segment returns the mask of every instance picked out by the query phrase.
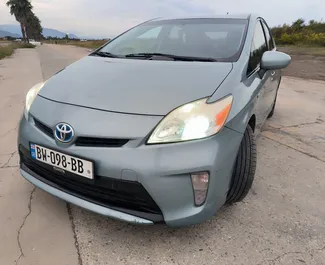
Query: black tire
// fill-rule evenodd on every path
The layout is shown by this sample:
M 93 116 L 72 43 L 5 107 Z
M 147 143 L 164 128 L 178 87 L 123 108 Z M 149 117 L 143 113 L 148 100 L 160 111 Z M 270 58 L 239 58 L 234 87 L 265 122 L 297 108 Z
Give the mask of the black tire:
M 276 97 L 275 100 L 273 104 L 272 110 L 271 111 L 267 117 L 267 119 L 271 118 L 274 114 L 276 103 Z
M 255 174 L 256 168 L 257 157 L 256 146 L 256 142 L 254 134 L 252 128 L 248 125 L 244 134 L 237 156 L 233 172 L 229 191 L 228 192 L 226 203 L 230 204 L 241 201 L 245 198 L 249 191 L 252 186 Z
M 276 103 L 277 99 L 278 91 L 281 81 L 282 80 L 280 80 L 277 91 L 276 92 L 276 96 L 274 101 L 273 106 L 271 111 L 267 117 L 267 119 L 271 118 L 274 114 Z

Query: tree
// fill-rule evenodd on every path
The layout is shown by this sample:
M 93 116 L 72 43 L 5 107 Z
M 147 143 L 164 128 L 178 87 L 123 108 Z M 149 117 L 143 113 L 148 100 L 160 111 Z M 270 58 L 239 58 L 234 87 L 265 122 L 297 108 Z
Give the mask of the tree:
M 303 26 L 304 28 L 305 21 L 304 19 L 300 18 L 298 19 L 292 23 L 292 28 L 296 31 L 302 30 L 301 29 Z
M 278 44 L 288 44 L 292 45 L 299 44 L 321 46 L 325 47 L 325 23 L 321 21 L 313 20 L 306 22 L 302 19 L 295 20 L 291 25 L 286 25 L 274 27 L 272 29 L 273 36 Z
M 314 25 L 318 23 L 314 20 L 310 20 L 309 22 L 309 26 L 313 26 Z
M 37 16 L 31 11 L 27 14 L 27 22 L 26 29 L 27 37 L 30 38 L 37 40 L 39 40 L 43 37 L 42 34 L 43 29 L 41 25 L 41 22 Z
M 26 30 L 27 18 L 28 13 L 32 11 L 32 4 L 28 1 L 30 0 L 8 0 L 6 3 L 6 4 L 10 9 L 11 16 L 12 15 L 14 15 L 16 20 L 20 23 L 21 30 L 24 42 L 28 41 Z

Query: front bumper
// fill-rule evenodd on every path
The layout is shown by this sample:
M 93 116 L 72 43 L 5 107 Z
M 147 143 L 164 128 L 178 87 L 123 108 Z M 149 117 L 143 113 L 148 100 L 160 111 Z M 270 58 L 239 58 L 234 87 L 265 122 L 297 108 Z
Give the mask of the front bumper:
M 142 224 L 153 224 L 153 222 L 149 220 L 132 215 L 115 210 L 90 202 L 86 200 L 70 194 L 66 192 L 62 191 L 58 188 L 45 183 L 38 179 L 42 176 L 35 177 L 35 173 L 30 170 L 23 164 L 21 167 L 21 175 L 27 180 L 36 186 L 44 190 L 53 195 L 73 204 L 100 214 L 113 218 L 133 223 Z
M 205 139 L 183 143 L 160 145 L 152 145 L 148 146 L 143 144 L 131 145 L 116 148 L 85 147 L 73 145 L 61 145 L 37 128 L 33 120 L 22 117 L 19 129 L 18 145 L 28 150 L 30 141 L 61 152 L 90 159 L 95 162 L 95 173 L 100 176 L 123 181 L 128 181 L 141 184 L 161 211 L 162 220 L 158 218 L 128 211 L 122 208 L 113 208 L 108 204 L 104 206 L 83 196 L 57 188 L 53 183 L 42 181 L 42 176 L 36 176 L 34 172 L 27 170 L 22 163 L 21 172 L 26 179 L 42 189 L 58 197 L 92 211 L 111 217 L 130 222 L 147 224 L 161 221 L 171 226 L 181 226 L 199 223 L 215 215 L 217 211 L 225 202 L 231 178 L 233 167 L 239 146 L 243 135 L 226 127 L 215 136 Z M 210 175 L 209 187 L 205 203 L 199 207 L 194 207 L 194 197 L 190 173 L 208 171 Z M 72 118 L 66 121 L 74 127 L 74 122 Z M 51 121 L 47 123 L 51 126 Z

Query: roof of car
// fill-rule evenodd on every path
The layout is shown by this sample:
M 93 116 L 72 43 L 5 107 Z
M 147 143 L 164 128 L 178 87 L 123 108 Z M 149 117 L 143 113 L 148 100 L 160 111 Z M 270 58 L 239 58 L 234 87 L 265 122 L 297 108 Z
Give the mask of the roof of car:
M 219 14 L 221 15 L 205 16 L 195 16 L 177 17 L 161 17 L 153 19 L 155 21 L 165 20 L 182 19 L 216 19 L 220 18 L 231 19 L 248 19 L 250 18 L 252 14 Z

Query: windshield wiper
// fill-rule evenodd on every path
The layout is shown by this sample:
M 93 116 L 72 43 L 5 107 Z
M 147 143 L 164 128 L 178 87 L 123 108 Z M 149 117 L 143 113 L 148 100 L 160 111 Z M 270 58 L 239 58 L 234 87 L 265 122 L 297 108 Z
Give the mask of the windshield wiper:
M 120 57 L 116 55 L 108 52 L 104 52 L 98 51 L 96 52 L 94 52 L 89 55 L 94 56 L 107 57 L 112 58 L 118 58 Z
M 125 55 L 126 58 L 141 57 L 147 58 L 149 59 L 155 56 L 157 56 L 166 57 L 174 60 L 183 61 L 193 61 L 212 62 L 217 62 L 217 60 L 213 58 L 204 57 L 200 57 L 182 56 L 170 54 L 158 53 L 132 53 L 134 54 L 129 54 Z

